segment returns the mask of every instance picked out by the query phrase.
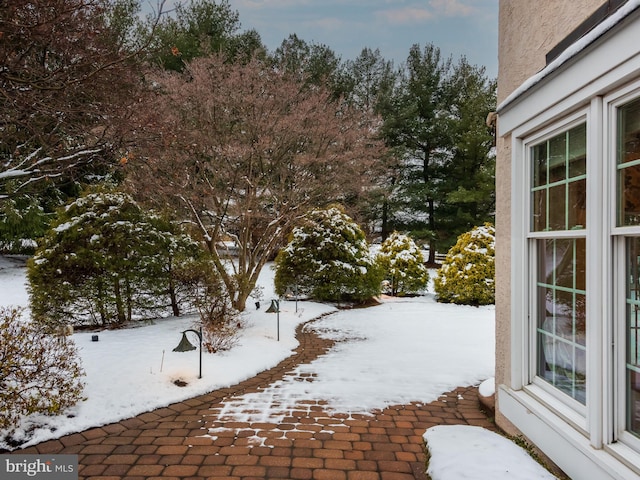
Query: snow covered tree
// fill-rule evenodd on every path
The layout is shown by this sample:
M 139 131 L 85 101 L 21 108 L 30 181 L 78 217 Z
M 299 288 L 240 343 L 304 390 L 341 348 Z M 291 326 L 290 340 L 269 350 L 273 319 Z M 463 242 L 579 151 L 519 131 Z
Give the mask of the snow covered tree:
M 41 327 L 21 317 L 21 310 L 14 308 L 0 308 L 0 429 L 11 429 L 21 416 L 34 413 L 57 414 L 74 405 L 80 400 L 84 386 L 82 380 L 83 373 L 75 345 L 69 340 L 43 331 Z
M 73 202 L 60 212 L 35 255 L 29 262 L 28 273 L 31 307 L 34 319 L 42 323 L 55 326 L 65 323 L 83 324 L 88 322 L 100 325 L 121 324 L 134 318 L 146 318 L 156 316 L 170 307 L 173 314 L 178 316 L 182 284 L 180 278 L 201 253 L 200 246 L 162 217 L 144 212 L 128 195 L 117 192 L 99 192 L 89 194 Z
M 370 253 L 364 233 L 356 223 L 338 207 L 332 206 L 328 208 L 312 210 L 304 219 L 302 224 L 294 229 L 289 244 L 280 251 L 276 259 L 275 287 L 278 294 L 282 295 L 289 289 L 297 289 L 298 292 L 319 300 L 361 302 L 379 294 L 382 277 L 382 270 Z
M 33 253 L 35 246 L 35 238 L 43 236 L 46 230 L 49 218 L 36 197 L 31 195 L 25 195 L 16 197 L 9 198 L 4 201 L 0 202 L 0 251 L 11 253 Z
M 412 239 L 408 236 L 394 231 L 382 244 L 378 256 L 378 260 L 385 270 L 385 279 L 389 282 L 390 292 L 393 295 L 413 294 L 418 292 L 426 287 L 429 280 L 429 273 L 424 263 L 424 259 L 421 251 Z
M 449 251 L 443 264 L 434 280 L 434 285 L 438 301 L 446 303 L 477 305 L 495 304 L 495 227 L 488 222 L 484 226 L 477 227 L 459 237 L 457 242 Z
M 319 87 L 310 88 L 295 75 L 289 75 L 256 59 L 244 64 L 231 64 L 218 57 L 193 59 L 186 67 L 184 73 L 159 72 L 156 78 L 156 102 L 138 113 L 147 116 L 141 123 L 147 126 L 140 130 L 140 152 L 127 165 L 127 180 L 133 192 L 151 204 L 172 208 L 180 218 L 189 218 L 200 233 L 235 308 L 242 311 L 264 265 L 284 245 L 293 225 L 309 208 L 361 194 L 374 176 L 373 164 L 379 158 L 382 145 L 372 138 L 361 113 L 333 101 L 331 93 Z M 238 254 L 237 262 L 226 261 L 225 254 L 227 241 L 234 241 Z

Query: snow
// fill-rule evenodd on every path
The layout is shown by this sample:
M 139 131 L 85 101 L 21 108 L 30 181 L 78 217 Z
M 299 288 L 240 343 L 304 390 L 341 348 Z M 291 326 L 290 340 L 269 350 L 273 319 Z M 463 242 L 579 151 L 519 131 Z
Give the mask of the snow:
M 543 69 L 529 78 L 498 105 L 497 110 L 499 112 L 521 95 L 531 88 L 572 58 L 581 52 L 597 39 L 619 23 L 636 9 L 640 7 L 640 0 L 628 0 L 628 2 L 621 7 L 613 14 L 571 45 Z
M 495 394 L 495 378 L 491 377 L 482 382 L 479 386 L 479 394 L 483 397 L 490 397 Z
M 245 419 L 248 415 L 277 422 L 300 398 L 326 399 L 328 409 L 340 413 L 367 413 L 397 403 L 430 402 L 458 386 L 477 385 L 494 375 L 494 307 L 470 307 L 436 303 L 433 293 L 411 298 L 382 298 L 381 305 L 364 309 L 338 310 L 327 304 L 281 300 L 280 305 L 278 342 L 277 314 L 265 312 L 271 298 L 276 298 L 273 289 L 273 270 L 267 265 L 262 272 L 259 283 L 262 292 L 261 309 L 248 308 L 245 317 L 248 326 L 243 332 L 238 345 L 228 352 L 203 355 L 202 379 L 198 379 L 199 350 L 181 353 L 171 351 L 180 341 L 182 331 L 193 327 L 194 317 L 164 319 L 129 329 L 74 333 L 72 337 L 78 348 L 86 374 L 85 400 L 64 415 L 50 417 L 32 416 L 24 420 L 15 433 L 24 446 L 126 418 L 216 389 L 230 386 L 273 366 L 291 354 L 296 347 L 295 330 L 298 324 L 323 316 L 308 326 L 324 337 L 339 340 L 328 353 L 284 376 L 279 382 L 257 393 L 243 395 L 240 402 L 230 402 L 222 413 L 227 418 Z M 429 429 L 425 434 L 431 454 L 430 473 L 433 480 L 470 477 L 456 476 L 459 470 L 484 473 L 474 478 L 505 479 L 504 472 L 517 472 L 521 479 L 554 478 L 541 476 L 538 464 L 521 449 L 509 441 L 499 442 L 487 431 L 468 426 Z M 28 306 L 23 264 L 14 258 L 0 257 L 0 306 Z M 314 382 L 299 382 L 294 379 L 304 374 L 314 374 Z M 187 383 L 183 388 L 173 384 L 177 379 Z M 0 431 L 0 448 L 9 448 L 3 441 Z M 193 334 L 187 333 L 192 343 L 197 342 Z
M 449 425 L 430 427 L 424 435 L 430 455 L 429 467 L 427 472 L 433 480 L 487 479 L 496 480 L 529 480 L 534 479 L 551 480 L 556 478 L 537 463 L 531 461 L 531 457 L 523 449 L 504 437 L 483 428 L 470 426 Z M 473 470 L 468 469 L 471 463 Z

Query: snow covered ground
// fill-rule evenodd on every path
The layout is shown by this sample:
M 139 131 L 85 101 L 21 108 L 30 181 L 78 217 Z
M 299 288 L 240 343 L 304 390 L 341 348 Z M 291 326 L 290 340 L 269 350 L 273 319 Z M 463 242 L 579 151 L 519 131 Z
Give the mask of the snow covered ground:
M 74 333 L 73 339 L 78 347 L 86 374 L 85 400 L 64 415 L 56 417 L 31 417 L 24 420 L 16 433 L 25 446 L 126 418 L 219 388 L 230 386 L 274 365 L 291 354 L 297 345 L 294 335 L 297 324 L 330 313 L 312 325 L 321 335 L 340 340 L 328 354 L 297 368 L 303 373 L 314 373 L 316 377 L 312 383 L 282 380 L 278 387 L 279 405 L 303 396 L 328 401 L 329 409 L 345 413 L 361 413 L 391 405 L 415 401 L 430 402 L 458 386 L 474 385 L 494 375 L 494 308 L 437 304 L 432 293 L 415 298 L 383 300 L 381 305 L 371 308 L 339 311 L 328 305 L 310 302 L 298 302 L 282 301 L 278 335 L 277 314 L 264 312 L 274 295 L 271 268 L 265 267 L 260 282 L 263 294 L 261 310 L 248 309 L 246 316 L 248 327 L 243 333 L 239 345 L 222 354 L 203 355 L 202 378 L 198 379 L 199 351 L 180 353 L 171 351 L 180 341 L 182 331 L 193 326 L 196 317 L 171 318 L 125 330 Z M 452 474 L 452 468 L 463 465 L 466 472 L 480 471 L 475 462 L 482 463 L 482 475 L 474 478 L 504 478 L 539 479 L 554 478 L 528 456 L 513 452 L 521 449 L 510 442 L 493 441 L 490 432 L 472 427 L 454 428 L 444 426 L 427 433 L 432 458 L 429 473 L 433 480 L 460 478 Z M 24 270 L 15 260 L 0 257 L 0 306 L 28 306 Z M 267 404 L 257 415 L 270 418 L 278 415 Z M 9 448 L 2 441 L 4 434 L 0 431 L 0 448 Z M 485 461 L 490 450 L 496 462 Z M 183 387 L 175 386 L 176 379 L 188 384 Z M 477 454 L 479 444 L 485 451 Z

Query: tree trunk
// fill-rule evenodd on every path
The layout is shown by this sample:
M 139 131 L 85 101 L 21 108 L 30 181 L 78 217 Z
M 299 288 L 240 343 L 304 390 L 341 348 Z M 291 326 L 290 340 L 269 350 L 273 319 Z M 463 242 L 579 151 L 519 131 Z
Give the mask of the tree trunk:
M 171 306 L 173 315 L 176 317 L 180 317 L 180 311 L 177 299 L 176 289 L 173 275 L 172 266 L 172 262 L 170 258 L 168 268 L 168 279 L 169 283 L 168 286 L 168 292 L 170 299 Z
M 388 219 L 388 212 L 389 208 L 388 201 L 385 199 L 382 206 L 382 226 L 381 230 L 382 241 L 384 242 L 389 235 L 390 234 L 389 230 Z
M 114 281 L 114 298 L 116 306 L 117 314 L 117 323 L 122 324 L 125 322 L 126 318 L 125 316 L 123 300 L 120 285 L 119 279 L 116 278 Z
M 429 257 L 427 261 L 430 265 L 435 264 L 436 244 L 435 231 L 436 225 L 435 227 L 434 204 L 434 199 L 427 199 L 429 216 L 429 229 L 431 232 L 431 236 L 429 240 Z

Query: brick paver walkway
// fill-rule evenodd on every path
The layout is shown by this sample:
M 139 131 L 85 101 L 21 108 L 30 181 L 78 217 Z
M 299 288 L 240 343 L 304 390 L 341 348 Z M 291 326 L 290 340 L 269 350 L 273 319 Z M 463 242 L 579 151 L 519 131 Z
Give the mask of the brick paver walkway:
M 345 480 L 398 480 L 425 479 L 425 458 L 422 434 L 431 426 L 445 424 L 469 424 L 495 430 L 495 426 L 480 408 L 476 388 L 459 388 L 442 396 L 439 400 L 428 404 L 415 403 L 388 407 L 371 415 L 330 414 L 323 402 L 311 399 L 297 402 L 295 409 L 288 408 L 274 423 L 268 419 L 243 421 L 227 416 L 229 405 L 234 405 L 234 412 L 244 395 L 263 392 L 287 374 L 291 375 L 297 365 L 310 362 L 327 351 L 333 343 L 320 338 L 312 331 L 301 326 L 296 333 L 301 344 L 295 353 L 275 367 L 239 384 L 112 424 L 45 442 L 14 453 L 56 453 L 79 454 L 79 479 L 109 480 L 174 479 L 245 480 L 256 479 Z M 313 375 L 296 377 L 299 381 L 313 381 Z M 251 404 L 244 407 L 250 414 Z

